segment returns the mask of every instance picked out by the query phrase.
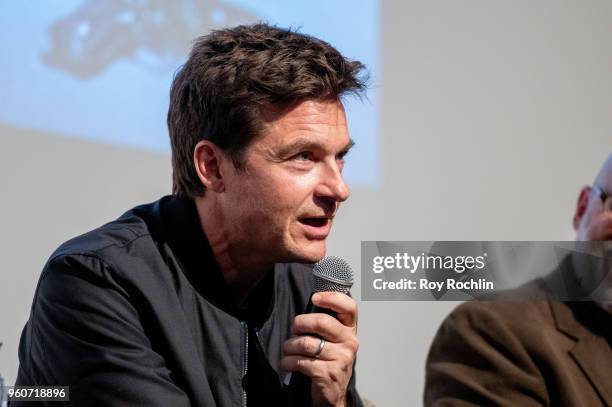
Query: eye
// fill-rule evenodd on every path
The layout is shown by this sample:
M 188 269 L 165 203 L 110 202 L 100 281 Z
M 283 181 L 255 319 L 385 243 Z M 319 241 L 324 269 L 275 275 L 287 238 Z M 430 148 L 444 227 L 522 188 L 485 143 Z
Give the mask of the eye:
M 313 160 L 313 156 L 312 152 L 308 151 L 302 151 L 291 158 L 297 161 L 311 161 Z

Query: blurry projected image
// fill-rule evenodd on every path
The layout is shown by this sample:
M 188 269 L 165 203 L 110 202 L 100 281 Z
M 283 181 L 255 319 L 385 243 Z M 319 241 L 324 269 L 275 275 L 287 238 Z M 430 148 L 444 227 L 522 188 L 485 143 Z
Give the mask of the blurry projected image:
M 378 0 L 364 0 L 357 3 L 346 0 L 315 0 L 288 3 L 280 0 L 66 0 L 59 2 L 43 0 L 7 1 L 0 3 L 0 42 L 3 52 L 3 63 L 0 68 L 3 78 L 0 123 L 12 127 L 36 130 L 45 134 L 76 137 L 93 141 L 156 151 L 169 151 L 166 118 L 170 85 L 175 71 L 185 61 L 193 39 L 215 28 L 263 21 L 283 27 L 291 27 L 326 40 L 339 49 L 345 56 L 365 62 L 370 74 L 370 88 L 364 101 L 348 97 L 346 105 L 351 135 L 357 143 L 347 162 L 345 176 L 353 185 L 374 186 L 378 180 L 378 95 L 376 91 L 378 74 Z

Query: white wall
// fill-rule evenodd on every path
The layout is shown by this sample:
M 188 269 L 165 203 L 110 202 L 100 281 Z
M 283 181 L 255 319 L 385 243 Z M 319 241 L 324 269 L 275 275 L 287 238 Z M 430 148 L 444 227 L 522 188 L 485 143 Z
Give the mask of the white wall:
M 340 215 L 330 242 L 330 251 L 359 266 L 361 240 L 563 240 L 573 238 L 570 220 L 579 188 L 591 182 L 600 165 L 612 149 L 612 90 L 611 69 L 612 3 L 605 1 L 478 1 L 474 0 L 404 1 L 384 1 L 381 16 L 382 74 L 372 82 L 381 91 L 381 184 L 377 190 L 356 189 Z M 116 217 L 133 205 L 152 200 L 170 191 L 169 157 L 4 127 L 0 129 L 0 209 L 2 269 L 0 273 L 0 341 L 5 343 L 0 352 L 0 371 L 10 384 L 16 376 L 18 338 L 25 322 L 40 269 L 50 252 L 64 240 Z M 420 405 L 424 363 L 429 344 L 441 320 L 455 303 L 360 303 L 360 339 L 358 382 L 361 393 L 381 406 Z

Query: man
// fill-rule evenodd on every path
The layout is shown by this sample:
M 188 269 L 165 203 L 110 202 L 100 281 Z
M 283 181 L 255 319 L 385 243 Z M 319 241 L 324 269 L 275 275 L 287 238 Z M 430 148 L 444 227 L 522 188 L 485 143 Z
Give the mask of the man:
M 321 313 L 302 315 L 312 292 L 310 266 L 325 255 L 327 237 L 340 203 L 350 196 L 342 175 L 344 156 L 351 147 L 341 96 L 363 91 L 362 63 L 347 60 L 330 45 L 316 38 L 263 24 L 216 31 L 199 39 L 172 84 L 168 123 L 172 147 L 173 195 L 131 210 L 116 220 L 64 244 L 50 257 L 40 279 L 29 320 L 21 337 L 18 385 L 69 385 L 72 405 L 213 406 L 283 406 L 288 402 L 320 406 L 361 405 L 354 384 L 353 366 L 358 345 L 356 334 L 357 306 L 347 294 L 320 293 L 312 297 L 314 305 L 335 311 L 337 318 Z M 280 381 L 286 372 L 309 377 L 312 384 L 301 394 L 289 394 Z
M 527 294 L 541 301 L 502 301 L 494 302 L 474 301 L 460 305 L 442 324 L 431 347 L 426 366 L 425 405 L 435 406 L 497 405 L 502 406 L 612 406 L 612 274 L 608 257 L 603 264 L 605 268 L 581 267 L 580 259 L 585 257 L 575 253 L 566 259 L 555 273 L 507 293 L 508 297 Z M 605 245 L 612 237 L 612 154 L 605 162 L 592 187 L 584 187 L 580 192 L 573 221 L 577 241 L 599 241 L 590 246 Z M 550 288 L 559 277 L 564 272 L 563 278 L 573 278 L 577 283 L 569 285 L 587 292 L 594 301 L 562 302 L 551 298 Z M 593 272 L 600 273 L 597 284 L 591 284 Z

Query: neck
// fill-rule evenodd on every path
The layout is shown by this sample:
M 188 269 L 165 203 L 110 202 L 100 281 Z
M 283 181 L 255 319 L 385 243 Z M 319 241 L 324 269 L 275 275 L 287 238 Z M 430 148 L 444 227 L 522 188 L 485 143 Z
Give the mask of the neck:
M 212 252 L 223 275 L 226 283 L 235 301 L 239 304 L 243 303 L 265 275 L 273 269 L 274 264 L 265 261 L 259 253 L 251 247 L 241 237 L 239 232 L 225 221 L 225 217 L 213 200 L 202 197 L 195 200 L 201 226 L 210 245 Z

